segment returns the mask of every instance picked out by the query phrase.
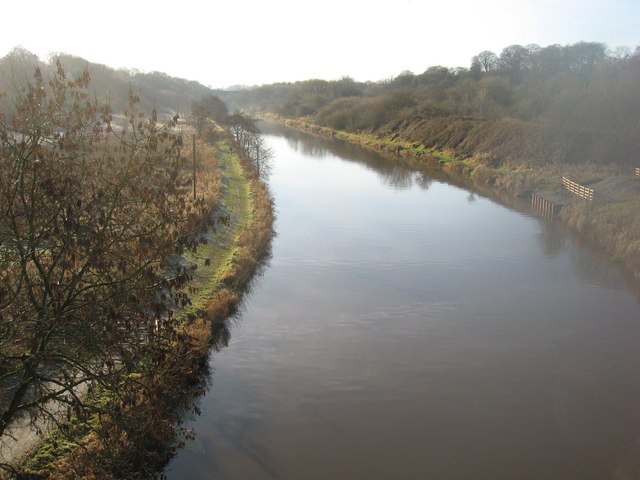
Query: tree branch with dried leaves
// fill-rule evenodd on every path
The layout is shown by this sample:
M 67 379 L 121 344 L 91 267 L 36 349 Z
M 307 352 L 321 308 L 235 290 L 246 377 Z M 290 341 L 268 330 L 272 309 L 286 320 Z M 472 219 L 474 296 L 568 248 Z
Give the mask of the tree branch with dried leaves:
M 124 389 L 135 371 L 135 382 L 153 369 L 153 361 L 176 335 L 171 312 L 190 300 L 182 289 L 191 272 L 173 259 L 198 245 L 199 234 L 214 223 L 209 204 L 202 199 L 191 199 L 189 162 L 181 155 L 182 139 L 174 130 L 178 117 L 162 125 L 153 113 L 148 119 L 135 108 L 138 100 L 131 92 L 124 122 L 116 123 L 108 104 L 100 106 L 90 93 L 88 73 L 69 79 L 59 63 L 56 74 L 46 80 L 36 67 L 32 82 L 15 95 L 15 113 L 9 118 L 0 115 L 0 309 L 0 436 L 18 414 L 47 415 L 49 402 L 59 402 L 76 411 L 86 408 L 83 392 L 95 384 L 114 391 Z

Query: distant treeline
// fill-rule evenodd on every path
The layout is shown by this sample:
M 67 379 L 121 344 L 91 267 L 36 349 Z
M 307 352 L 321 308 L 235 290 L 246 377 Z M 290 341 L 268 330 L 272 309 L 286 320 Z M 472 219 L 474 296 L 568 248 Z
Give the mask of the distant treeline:
M 435 65 L 419 75 L 406 71 L 391 79 L 377 82 L 357 82 L 348 77 L 336 81 L 314 80 L 266 85 L 237 93 L 231 98 L 232 107 L 274 113 L 287 117 L 308 117 L 316 123 L 339 130 L 374 132 L 381 135 L 398 135 L 405 139 L 436 149 L 450 149 L 463 156 L 482 155 L 492 162 L 514 159 L 545 163 L 552 162 L 637 164 L 640 140 L 640 46 L 634 51 L 623 47 L 611 52 L 603 43 L 582 42 L 566 46 L 510 45 L 499 54 L 486 50 L 473 57 L 469 68 L 447 68 Z
M 108 101 L 114 111 L 119 112 L 126 110 L 130 89 L 141 99 L 138 108 L 149 115 L 154 108 L 158 113 L 160 118 L 173 117 L 176 113 L 189 115 L 192 102 L 197 101 L 206 96 L 214 94 L 215 91 L 197 82 L 173 77 L 161 72 L 145 73 L 133 70 L 111 68 L 104 65 L 92 63 L 82 58 L 66 54 L 56 54 L 48 61 L 43 61 L 34 54 L 18 46 L 0 60 L 0 92 L 6 93 L 6 97 L 0 99 L 0 111 L 10 112 L 12 107 L 12 98 L 20 87 L 32 79 L 35 67 L 37 64 L 45 78 L 55 72 L 57 59 L 59 60 L 68 76 L 75 76 L 87 69 L 91 77 L 91 88 L 100 101 Z

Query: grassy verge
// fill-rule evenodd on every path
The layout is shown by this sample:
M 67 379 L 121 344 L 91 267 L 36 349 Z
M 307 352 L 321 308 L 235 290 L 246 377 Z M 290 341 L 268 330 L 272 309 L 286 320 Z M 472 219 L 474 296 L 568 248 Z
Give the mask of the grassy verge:
M 633 179 L 631 172 L 623 172 L 618 168 L 610 166 L 555 164 L 543 164 L 522 159 L 501 160 L 485 154 L 465 155 L 452 150 L 439 150 L 404 139 L 398 134 L 383 134 L 343 132 L 316 125 L 304 119 L 285 119 L 269 115 L 267 119 L 279 122 L 294 128 L 325 137 L 342 139 L 376 151 L 386 152 L 410 168 L 421 170 L 429 170 L 440 175 L 444 173 L 452 182 L 478 191 L 512 207 L 528 209 L 532 192 L 545 192 L 557 196 L 562 196 L 562 176 L 566 176 L 580 183 L 592 183 L 612 178 L 631 177 L 626 180 L 640 182 L 640 178 Z M 559 210 L 558 219 L 607 254 L 622 270 L 636 282 L 640 281 L 640 194 L 631 192 L 627 195 L 603 196 L 592 204 L 570 198 Z
M 192 304 L 181 313 L 180 318 L 186 317 L 191 320 L 204 314 L 208 305 L 222 286 L 222 281 L 229 271 L 234 268 L 239 248 L 238 235 L 255 220 L 255 210 L 253 206 L 253 193 L 238 158 L 226 153 L 222 158 L 222 167 L 224 171 L 224 197 L 219 213 L 227 219 L 210 237 L 207 244 L 201 246 L 191 255 L 187 257 L 188 261 L 197 265 L 191 285 L 198 292 L 192 295 Z
M 175 432 L 183 413 L 192 407 L 192 397 L 202 391 L 207 374 L 207 360 L 210 348 L 225 319 L 234 312 L 248 283 L 262 260 L 268 254 L 273 233 L 273 204 L 266 185 L 255 179 L 248 164 L 243 164 L 238 157 L 223 149 L 218 156 L 221 176 L 210 170 L 204 188 L 209 188 L 209 196 L 219 204 L 217 215 L 226 219 L 210 236 L 208 244 L 202 246 L 187 260 L 199 264 L 192 282 L 192 304 L 177 316 L 181 328 L 166 349 L 166 355 L 153 365 L 153 376 L 141 379 L 139 386 L 117 394 L 118 410 L 108 414 L 101 412 L 89 417 L 72 417 L 44 441 L 19 469 L 19 478 L 91 479 L 152 478 L 181 444 Z M 113 394 L 99 391 L 91 394 L 96 405 L 114 401 Z

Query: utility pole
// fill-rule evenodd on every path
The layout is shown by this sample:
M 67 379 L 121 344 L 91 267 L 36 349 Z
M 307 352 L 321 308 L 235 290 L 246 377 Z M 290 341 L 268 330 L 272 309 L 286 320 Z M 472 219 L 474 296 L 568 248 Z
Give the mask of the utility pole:
M 192 135 L 193 153 L 193 194 L 194 202 L 196 199 L 196 138 L 195 134 Z
M 260 176 L 260 139 L 258 136 L 258 140 L 256 142 L 256 171 L 257 177 L 259 180 Z

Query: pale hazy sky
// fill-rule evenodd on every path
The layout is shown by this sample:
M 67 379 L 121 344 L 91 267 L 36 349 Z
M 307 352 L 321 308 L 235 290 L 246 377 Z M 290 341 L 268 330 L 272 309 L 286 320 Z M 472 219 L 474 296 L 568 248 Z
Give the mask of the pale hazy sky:
M 4 0 L 2 7 L 3 24 L 0 33 L 0 57 L 16 46 L 23 46 L 45 60 L 51 52 L 64 52 L 113 67 L 135 68 L 144 71 L 160 71 L 215 87 L 243 84 L 250 85 L 315 78 L 334 79 L 347 75 L 359 80 L 383 80 L 408 69 L 417 74 L 434 65 L 469 67 L 472 56 L 484 50 L 499 52 L 510 44 L 568 44 L 584 40 L 603 42 L 610 47 L 627 46 L 633 49 L 640 44 L 640 0 L 319 0 L 242 0 L 220 1 L 111 0 L 104 2 L 81 0 Z

